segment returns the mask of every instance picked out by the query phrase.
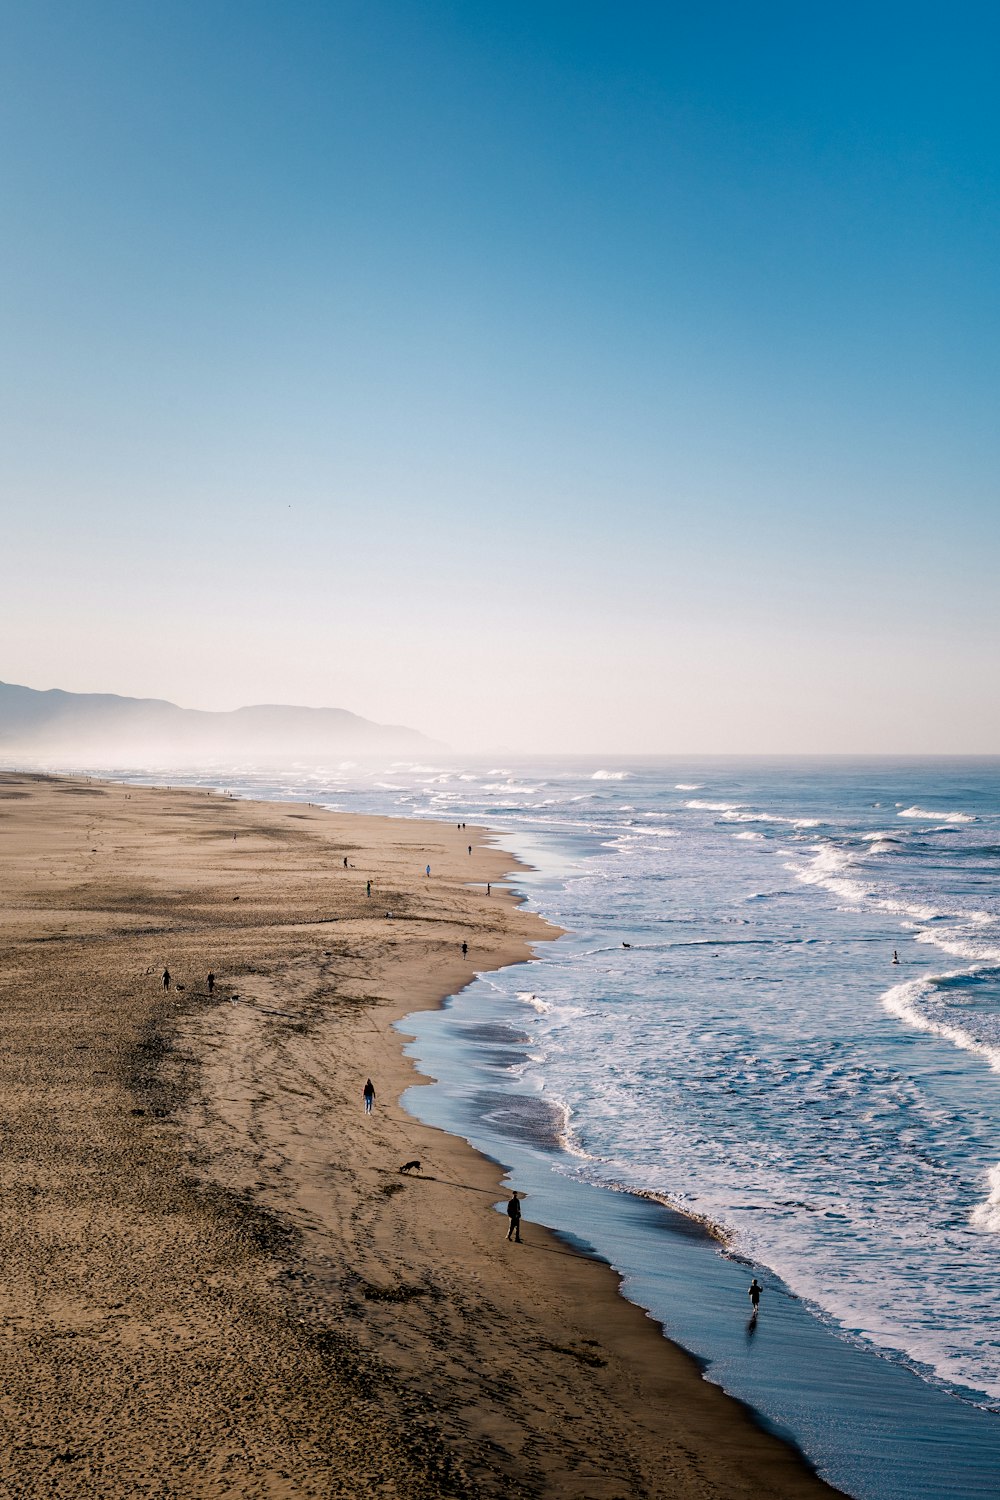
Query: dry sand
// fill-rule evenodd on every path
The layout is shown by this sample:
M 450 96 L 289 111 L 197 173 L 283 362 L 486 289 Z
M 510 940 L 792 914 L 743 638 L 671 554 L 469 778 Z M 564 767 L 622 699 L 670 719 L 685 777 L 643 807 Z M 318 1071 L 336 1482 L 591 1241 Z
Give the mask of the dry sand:
M 0 776 L 0 1118 L 3 1170 L 0 1377 L 0 1495 L 129 1497 L 536 1496 L 804 1497 L 834 1494 L 717 1389 L 619 1293 L 613 1272 L 566 1249 L 527 1215 L 522 1246 L 506 1243 L 499 1170 L 461 1141 L 416 1123 L 396 1102 L 415 1075 L 391 1022 L 458 990 L 476 971 L 523 959 L 552 932 L 497 886 L 514 863 L 478 830 L 236 801 L 213 795 L 8 773 Z M 374 1114 L 366 1118 L 360 1093 L 369 1074 L 378 1090 Z M 421 1171 L 404 1177 L 398 1166 L 415 1157 Z

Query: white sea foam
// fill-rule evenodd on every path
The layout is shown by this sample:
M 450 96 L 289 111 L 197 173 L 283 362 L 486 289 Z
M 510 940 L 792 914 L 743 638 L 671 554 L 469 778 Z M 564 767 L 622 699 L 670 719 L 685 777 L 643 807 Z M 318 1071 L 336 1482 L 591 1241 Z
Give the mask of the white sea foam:
M 879 888 L 877 879 L 858 867 L 849 851 L 830 844 L 810 846 L 815 855 L 808 865 L 791 864 L 787 866 L 804 884 L 820 886 L 839 896 L 855 908 L 886 912 L 920 923 L 945 920 L 966 920 L 955 913 L 947 913 L 907 896 Z M 944 951 L 972 957 L 991 958 L 993 953 L 985 951 L 970 952 L 965 948 L 947 948 L 944 935 L 933 931 L 922 940 L 936 944 Z M 957 941 L 952 933 L 947 940 Z
M 600 1159 L 587 1149 L 579 1132 L 574 1126 L 571 1110 L 567 1102 L 562 1099 L 563 1120 L 560 1136 L 560 1143 L 568 1155 L 583 1163 L 597 1163 Z
M 684 804 L 688 809 L 721 812 L 733 812 L 745 804 L 712 801 L 697 799 L 689 799 Z
M 916 1029 L 945 1038 L 962 1050 L 978 1053 L 986 1058 L 992 1070 L 1000 1074 L 1000 1029 L 994 1037 L 979 1036 L 949 1017 L 934 1013 L 926 1002 L 936 996 L 940 982 L 968 977 L 972 971 L 963 970 L 948 974 L 922 977 L 894 986 L 880 997 L 883 1008 Z
M 675 786 L 675 790 L 684 791 L 695 791 L 701 789 L 704 784 L 696 783 L 677 783 Z
M 608 780 L 619 781 L 628 779 L 629 772 L 624 771 L 619 771 L 597 770 L 591 776 L 591 780 Z
M 860 904 L 864 902 L 868 893 L 865 885 L 852 876 L 855 872 L 854 864 L 848 852 L 831 844 L 811 845 L 814 856 L 812 861 L 808 866 L 792 865 L 788 866 L 804 884 L 820 886 L 846 899 L 853 904 Z
M 971 823 L 977 821 L 974 816 L 960 811 L 950 812 L 930 811 L 915 805 L 901 810 L 897 815 L 901 817 L 919 819 L 947 823 Z
M 970 1214 L 969 1221 L 973 1227 L 995 1234 L 1000 1234 L 1000 1164 L 989 1169 L 987 1176 L 988 1195 L 984 1201 L 976 1206 Z
M 724 821 L 750 823 L 792 823 L 791 819 L 782 818 L 766 813 L 742 810 L 734 808 L 725 810 L 723 817 Z
M 958 958 L 965 958 L 977 963 L 988 964 L 1000 962 L 1000 944 L 994 941 L 984 941 L 969 934 L 963 924 L 932 929 L 917 929 L 915 939 L 918 943 L 934 946 L 940 951 Z
M 788 817 L 762 812 L 754 812 L 732 809 L 724 812 L 724 820 L 746 823 L 773 823 L 805 829 L 819 827 L 822 823 L 817 819 Z

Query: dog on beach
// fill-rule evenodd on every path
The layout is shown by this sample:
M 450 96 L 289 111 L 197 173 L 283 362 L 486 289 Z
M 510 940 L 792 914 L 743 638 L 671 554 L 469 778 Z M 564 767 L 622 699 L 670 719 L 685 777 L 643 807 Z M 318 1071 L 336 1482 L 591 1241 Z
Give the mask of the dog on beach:
M 407 1173 L 413 1171 L 419 1171 L 421 1164 L 419 1160 L 411 1160 L 404 1164 L 398 1169 L 402 1173 Z

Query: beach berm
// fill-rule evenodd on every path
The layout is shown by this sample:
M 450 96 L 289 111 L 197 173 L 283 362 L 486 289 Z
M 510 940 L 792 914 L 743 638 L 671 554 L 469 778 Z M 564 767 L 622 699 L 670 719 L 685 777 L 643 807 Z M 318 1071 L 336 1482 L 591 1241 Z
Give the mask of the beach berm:
M 545 1205 L 525 1200 L 521 1245 L 507 1243 L 502 1172 L 460 1140 L 419 1124 L 397 1102 L 417 1076 L 392 1023 L 457 991 L 478 971 L 526 960 L 555 931 L 520 906 L 504 884 L 515 863 L 482 829 L 336 814 L 301 804 L 262 804 L 204 792 L 11 772 L 0 774 L 0 1112 L 2 1155 L 0 1314 L 0 1495 L 132 1497 L 541 1496 L 805 1497 L 831 1493 L 790 1449 L 761 1430 L 620 1294 L 612 1271 L 572 1251 L 544 1229 Z M 361 1093 L 370 1077 L 375 1094 L 369 1114 Z

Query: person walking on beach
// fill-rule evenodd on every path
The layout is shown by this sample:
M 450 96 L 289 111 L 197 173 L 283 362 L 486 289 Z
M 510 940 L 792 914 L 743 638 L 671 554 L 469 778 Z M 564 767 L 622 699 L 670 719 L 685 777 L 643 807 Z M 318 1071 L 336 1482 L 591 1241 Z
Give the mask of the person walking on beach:
M 425 876 L 429 879 L 431 872 L 431 868 L 430 864 L 427 864 L 425 870 Z
M 213 996 L 215 981 L 215 976 L 213 972 L 209 972 L 207 979 L 207 988 L 209 996 Z
M 467 941 L 463 941 L 461 947 L 463 958 L 467 956 L 468 950 L 468 946 Z
M 747 1291 L 752 1304 L 752 1316 L 756 1318 L 758 1310 L 761 1293 L 763 1289 L 754 1276 Z
M 363 1094 L 365 1113 L 371 1115 L 375 1098 L 375 1090 L 371 1079 L 368 1078 L 363 1090 Z
M 371 882 L 369 878 L 366 883 L 366 895 L 369 899 L 371 896 Z
M 168 969 L 165 967 L 162 974 L 162 986 L 164 991 L 168 991 L 170 987 L 171 977 Z
M 472 845 L 468 846 L 468 853 L 471 857 L 472 854 Z
M 521 1243 L 520 1231 L 521 1209 L 518 1194 L 514 1192 L 506 1207 L 506 1211 L 509 1218 L 509 1229 L 506 1237 L 509 1242 L 513 1239 L 516 1243 Z

